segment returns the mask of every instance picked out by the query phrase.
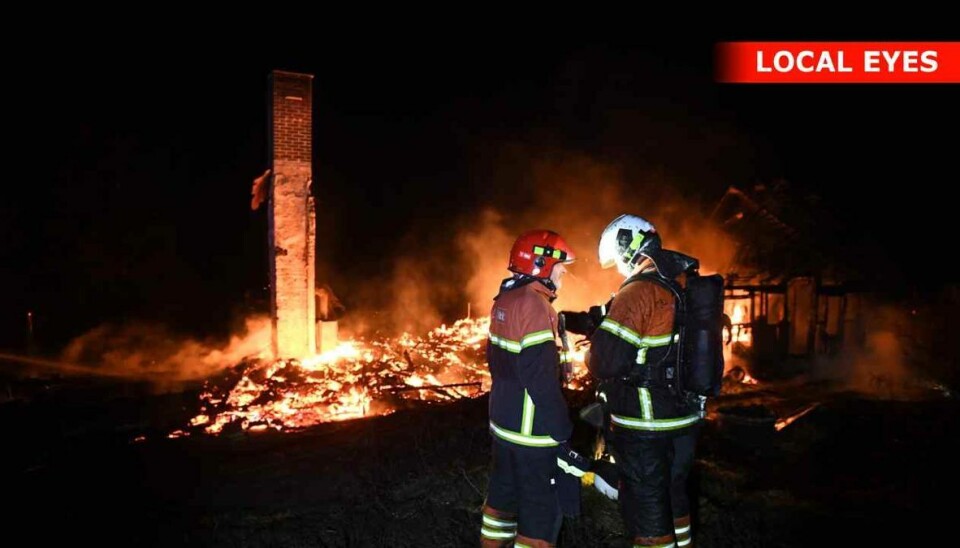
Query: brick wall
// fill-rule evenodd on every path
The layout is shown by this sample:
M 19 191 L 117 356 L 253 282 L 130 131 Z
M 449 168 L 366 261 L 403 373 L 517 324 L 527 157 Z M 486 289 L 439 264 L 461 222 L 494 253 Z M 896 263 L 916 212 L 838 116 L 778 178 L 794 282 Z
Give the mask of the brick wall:
M 273 176 L 268 213 L 270 257 L 271 299 L 274 355 L 279 358 L 301 358 L 314 354 L 316 348 L 314 275 L 315 271 L 315 209 L 310 187 L 312 180 L 312 75 L 273 71 L 269 79 L 270 98 L 269 121 Z

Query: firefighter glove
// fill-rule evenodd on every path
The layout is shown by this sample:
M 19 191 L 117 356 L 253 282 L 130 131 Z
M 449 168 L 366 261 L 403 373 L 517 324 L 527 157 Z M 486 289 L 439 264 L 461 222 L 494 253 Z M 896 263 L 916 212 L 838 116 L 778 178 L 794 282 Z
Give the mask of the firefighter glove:
M 562 311 L 561 313 L 565 318 L 565 329 L 569 332 L 589 337 L 597 329 L 612 306 L 613 298 L 611 298 L 604 306 L 590 306 L 587 312 Z
M 565 319 L 565 330 L 571 333 L 588 336 L 594 331 L 600 322 L 595 322 L 591 314 L 587 312 L 562 311 L 561 313 Z M 595 309 L 600 307 L 591 307 Z

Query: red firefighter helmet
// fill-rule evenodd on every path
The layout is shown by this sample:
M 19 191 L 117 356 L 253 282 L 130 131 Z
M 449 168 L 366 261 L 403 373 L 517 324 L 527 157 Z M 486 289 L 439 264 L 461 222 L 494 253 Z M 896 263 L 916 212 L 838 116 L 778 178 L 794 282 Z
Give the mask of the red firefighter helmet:
M 511 249 L 508 269 L 513 272 L 539 278 L 548 279 L 552 273 L 554 265 L 559 263 L 568 264 L 574 261 L 575 257 L 570 247 L 560 235 L 553 231 L 544 229 L 538 229 L 525 232 L 517 238 Z

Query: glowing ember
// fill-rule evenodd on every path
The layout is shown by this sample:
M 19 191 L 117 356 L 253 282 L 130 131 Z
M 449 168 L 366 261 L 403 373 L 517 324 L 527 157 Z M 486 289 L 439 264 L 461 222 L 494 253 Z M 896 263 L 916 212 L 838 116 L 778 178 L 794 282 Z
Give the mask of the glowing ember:
M 441 402 L 477 397 L 490 389 L 490 377 L 484 357 L 489 325 L 489 318 L 461 319 L 449 327 L 444 325 L 419 338 L 406 333 L 393 340 L 345 341 L 333 350 L 301 360 L 248 360 L 233 368 L 216 380 L 210 381 L 201 396 L 201 411 L 189 422 L 193 430 L 217 435 L 228 427 L 251 431 L 290 431 L 320 423 L 388 414 L 415 401 Z M 567 388 L 581 389 L 585 373 L 583 350 L 572 350 L 575 374 Z M 168 437 L 179 437 L 190 433 L 178 429 Z
M 820 405 L 820 402 L 816 402 L 809 405 L 800 411 L 784 419 L 778 420 L 775 424 L 775 430 L 780 431 L 798 419 L 811 411 Z

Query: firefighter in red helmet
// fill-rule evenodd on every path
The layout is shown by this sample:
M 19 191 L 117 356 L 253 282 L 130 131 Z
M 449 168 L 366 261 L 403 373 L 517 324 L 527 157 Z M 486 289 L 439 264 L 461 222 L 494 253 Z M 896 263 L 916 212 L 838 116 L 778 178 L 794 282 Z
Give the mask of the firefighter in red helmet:
M 561 357 L 556 344 L 558 317 L 552 305 L 567 267 L 575 258 L 569 246 L 556 232 L 540 229 L 521 233 L 511 248 L 508 269 L 514 274 L 502 282 L 492 307 L 487 355 L 492 381 L 489 404 L 489 426 L 492 436 L 492 467 L 481 523 L 481 545 L 485 547 L 518 546 L 554 546 L 562 524 L 563 512 L 557 486 L 561 473 L 578 479 L 589 466 L 586 460 L 571 449 L 568 444 L 573 428 L 561 388 Z

